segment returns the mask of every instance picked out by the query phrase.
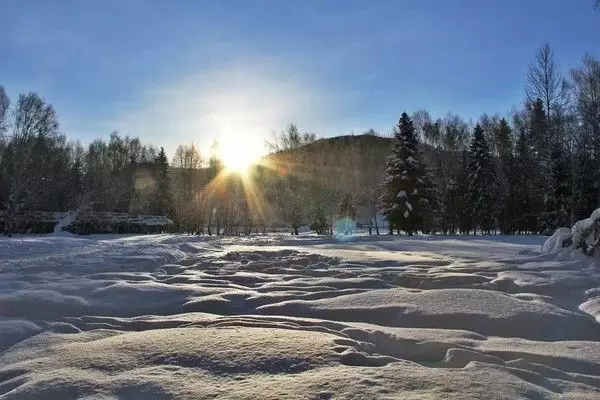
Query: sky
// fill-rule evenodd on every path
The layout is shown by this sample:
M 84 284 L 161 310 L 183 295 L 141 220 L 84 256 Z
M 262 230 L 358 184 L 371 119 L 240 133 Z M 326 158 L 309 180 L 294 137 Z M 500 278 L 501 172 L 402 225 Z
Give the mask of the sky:
M 300 129 L 324 136 L 363 132 L 371 127 L 383 134 L 389 133 L 402 112 L 423 108 L 440 117 L 451 111 L 471 120 L 484 113 L 505 115 L 522 102 L 524 81 L 528 66 L 538 48 L 547 41 L 553 48 L 558 64 L 564 72 L 579 65 L 585 52 L 600 58 L 600 11 L 594 10 L 594 0 L 177 0 L 0 0 L 0 85 L 4 85 L 14 102 L 18 93 L 36 91 L 55 106 L 64 134 L 85 144 L 96 138 L 106 138 L 115 130 L 167 149 L 171 154 L 178 143 L 196 143 L 205 152 L 214 139 L 262 147 L 265 139 L 294 121 Z

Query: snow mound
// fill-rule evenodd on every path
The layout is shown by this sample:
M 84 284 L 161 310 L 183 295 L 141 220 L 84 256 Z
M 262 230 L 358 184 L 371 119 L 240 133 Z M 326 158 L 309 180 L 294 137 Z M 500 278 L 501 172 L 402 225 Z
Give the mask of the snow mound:
M 572 231 L 568 228 L 563 227 L 556 230 L 552 236 L 543 243 L 542 248 L 542 252 L 547 253 L 551 253 L 559 251 L 565 247 L 564 243 L 568 241 L 572 236 Z
M 520 300 L 513 296 L 489 290 L 467 289 L 436 289 L 421 291 L 398 289 L 387 289 L 339 296 L 329 299 L 310 301 L 291 301 L 259 307 L 259 311 L 271 314 L 282 314 L 350 321 L 362 321 L 390 326 L 454 329 L 464 329 L 481 334 L 508 337 L 517 337 L 546 340 L 564 340 L 570 338 L 581 340 L 589 340 L 600 339 L 600 332 L 597 325 L 582 316 L 542 302 Z
M 54 234 L 63 233 L 63 228 L 64 228 L 72 224 L 76 217 L 76 212 L 72 211 L 70 211 L 65 214 L 59 221 L 54 228 Z
M 591 255 L 600 242 L 600 207 L 591 213 L 590 217 L 576 222 L 570 230 L 567 228 L 558 228 L 553 235 L 546 241 L 542 247 L 542 251 L 547 253 L 556 252 L 562 248 L 569 247 L 572 251 L 581 248 L 586 255 Z

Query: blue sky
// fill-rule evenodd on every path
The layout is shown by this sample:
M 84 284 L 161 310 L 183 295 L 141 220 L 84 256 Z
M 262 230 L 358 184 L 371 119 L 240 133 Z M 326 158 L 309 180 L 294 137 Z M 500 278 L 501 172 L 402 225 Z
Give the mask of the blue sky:
M 523 99 L 523 82 L 529 63 L 540 44 L 550 43 L 564 72 L 577 65 L 586 52 L 600 58 L 600 12 L 594 10 L 593 0 L 300 0 L 102 0 L 0 0 L 0 82 L 14 99 L 19 92 L 36 90 L 54 104 L 67 137 L 87 143 L 95 137 L 106 137 L 115 129 L 173 151 L 178 142 L 195 142 L 204 149 L 215 137 L 258 142 L 293 121 L 301 128 L 325 136 L 362 131 L 372 127 L 386 134 L 402 112 L 424 108 L 441 117 L 450 110 L 471 119 L 484 112 L 506 114 Z

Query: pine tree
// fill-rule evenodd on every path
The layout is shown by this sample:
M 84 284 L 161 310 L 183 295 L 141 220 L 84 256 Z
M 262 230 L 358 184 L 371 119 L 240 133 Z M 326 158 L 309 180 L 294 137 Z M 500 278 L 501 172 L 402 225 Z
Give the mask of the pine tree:
M 533 162 L 530 167 L 529 174 L 532 192 L 531 213 L 537 216 L 538 223 L 538 227 L 532 227 L 531 231 L 546 232 L 550 232 L 554 230 L 553 217 L 555 206 L 554 201 L 552 179 L 551 162 L 550 157 L 553 144 L 552 136 L 550 134 L 547 115 L 544 109 L 544 102 L 538 98 L 530 105 L 528 110 L 529 118 L 529 125 L 528 142 L 533 152 L 532 157 Z
M 403 112 L 394 135 L 396 140 L 391 156 L 387 159 L 387 168 L 384 183 L 384 194 L 381 200 L 381 211 L 398 232 L 402 230 L 411 235 L 423 226 L 424 217 L 428 213 L 426 197 L 424 197 L 426 187 L 425 176 L 425 169 L 418 148 L 418 142 L 413 122 L 407 114 Z
M 463 149 L 461 161 L 457 174 L 456 183 L 454 190 L 456 190 L 454 197 L 455 198 L 456 214 L 458 221 L 458 228 L 462 234 L 467 234 L 472 229 L 473 221 L 473 217 L 469 205 L 470 201 L 469 192 L 469 171 L 468 169 L 469 165 L 468 161 L 469 159 L 467 151 Z
M 512 130 L 508 123 L 506 119 L 502 118 L 497 128 L 496 136 L 498 153 L 501 163 L 508 164 L 510 159 L 512 158 L 513 149 Z
M 553 218 L 551 222 L 552 229 L 569 226 L 572 224 L 570 219 L 572 204 L 572 180 L 570 162 L 567 152 L 557 146 L 552 153 L 552 169 L 553 191 L 553 203 L 554 207 L 553 214 Z
M 496 139 L 496 143 L 499 159 L 498 178 L 499 194 L 498 199 L 499 221 L 499 225 L 503 234 L 512 234 L 514 231 L 514 182 L 512 170 L 513 168 L 513 151 L 512 130 L 507 121 L 503 117 L 500 121 L 495 134 Z
M 534 151 L 536 158 L 541 159 L 547 158 L 549 155 L 549 147 L 551 143 L 546 114 L 544 110 L 544 105 L 542 100 L 539 98 L 529 104 L 527 112 L 529 119 L 529 142 Z
M 495 226 L 494 214 L 496 191 L 496 176 L 493 161 L 485 138 L 483 130 L 479 124 L 475 128 L 469 152 L 468 168 L 469 174 L 469 205 L 472 211 L 475 232 L 478 228 L 483 232 L 491 233 Z
M 514 188 L 515 188 L 513 200 L 515 227 L 519 234 L 530 231 L 535 224 L 531 222 L 536 216 L 531 213 L 532 202 L 531 185 L 530 176 L 533 163 L 533 159 L 530 151 L 530 147 L 524 130 L 521 130 L 515 146 L 515 155 L 513 171 L 514 181 Z
M 588 151 L 580 151 L 576 157 L 576 172 L 574 181 L 575 187 L 575 219 L 580 220 L 589 217 L 590 213 L 598 207 L 598 184 L 594 179 L 590 179 L 590 176 L 594 176 L 597 172 L 596 161 Z
M 451 169 L 447 167 L 448 163 L 438 159 L 435 164 L 435 181 L 437 182 L 438 194 L 440 200 L 438 210 L 438 217 L 437 226 L 443 234 L 456 233 L 456 228 L 455 207 L 453 203 L 454 199 L 456 183 L 455 174 L 455 169 Z
M 172 198 L 170 190 L 170 182 L 168 158 L 167 159 L 166 152 L 162 146 L 155 162 L 157 171 L 156 181 L 157 179 L 157 212 L 161 215 L 167 215 L 171 214 L 172 208 Z
M 422 217 L 422 221 L 421 232 L 428 234 L 435 233 L 437 229 L 441 226 L 441 205 L 439 200 L 440 196 L 439 188 L 435 183 L 435 178 L 427 166 L 423 163 L 422 168 L 422 183 L 421 196 L 419 200 L 419 207 Z

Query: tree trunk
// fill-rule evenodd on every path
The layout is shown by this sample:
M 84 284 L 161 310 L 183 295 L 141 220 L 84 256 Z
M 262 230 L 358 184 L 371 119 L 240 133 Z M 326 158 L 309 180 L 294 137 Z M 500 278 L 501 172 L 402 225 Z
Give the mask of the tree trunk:
M 211 226 L 212 222 L 212 209 L 209 213 L 208 224 L 207 229 L 209 237 L 210 236 L 212 236 Z
M 8 205 L 7 215 L 6 230 L 5 234 L 10 238 L 11 237 L 14 230 L 14 206 L 13 202 L 9 200 Z
M 216 216 L 216 236 L 219 236 L 220 232 L 220 218 L 218 214 Z

